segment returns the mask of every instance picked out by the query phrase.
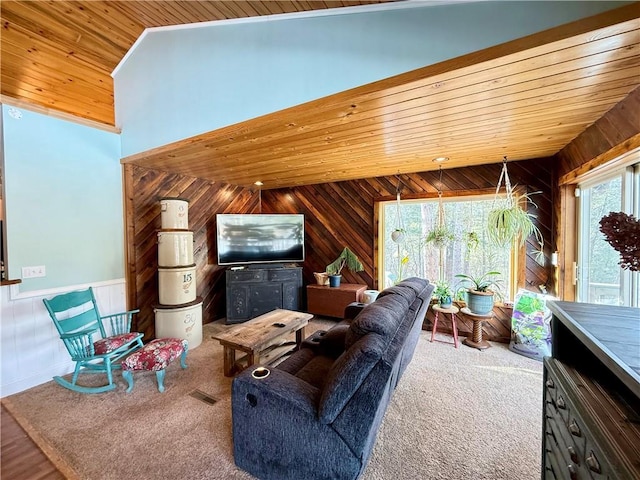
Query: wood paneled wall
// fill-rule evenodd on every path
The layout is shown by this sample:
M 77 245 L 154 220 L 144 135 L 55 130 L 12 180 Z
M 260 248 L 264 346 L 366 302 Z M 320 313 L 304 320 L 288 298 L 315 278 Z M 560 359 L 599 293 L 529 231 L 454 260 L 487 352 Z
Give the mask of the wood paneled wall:
M 558 170 L 558 177 L 564 183 L 569 183 L 590 170 L 603 167 L 620 155 L 640 145 L 640 87 L 633 91 L 623 100 L 616 105 L 564 148 L 555 156 Z
M 554 224 L 558 226 L 554 233 L 559 255 L 558 269 L 556 273 L 559 286 L 558 296 L 564 300 L 570 301 L 575 299 L 575 288 L 572 282 L 573 262 L 577 260 L 577 238 L 576 199 L 574 195 L 575 185 L 584 175 L 601 170 L 614 168 L 617 160 L 624 154 L 640 146 L 640 88 L 635 90 L 558 153 L 554 158 L 558 171 L 558 181 L 553 208 Z
M 376 287 L 374 242 L 376 229 L 374 211 L 375 200 L 395 198 L 398 179 L 394 176 L 264 191 L 262 195 L 262 211 L 266 213 L 304 213 L 306 220 L 305 230 L 307 255 L 303 270 L 306 282 L 314 283 L 313 272 L 324 271 L 325 266 L 335 258 L 344 246 L 349 246 L 358 256 L 365 267 L 365 271 L 358 273 L 343 271 L 343 281 L 350 283 L 365 283 L 370 287 Z M 509 162 L 508 166 L 511 182 L 525 188 L 529 191 L 542 191 L 534 197 L 539 209 L 532 211 L 537 217 L 536 222 L 545 239 L 545 252 L 548 265 L 540 266 L 530 254 L 526 256 L 525 275 L 520 286 L 538 292 L 538 285 L 546 285 L 550 292 L 555 291 L 554 279 L 548 260 L 555 247 L 552 242 L 553 234 L 552 207 L 553 203 L 554 167 L 552 159 L 538 159 L 529 161 Z M 484 191 L 495 188 L 502 167 L 501 163 L 483 166 L 443 170 L 442 189 L 446 194 L 468 194 L 474 191 Z M 414 198 L 426 195 L 437 196 L 439 181 L 439 171 L 400 175 L 403 198 Z M 504 341 L 510 328 L 510 315 L 498 315 L 496 324 L 485 327 L 485 333 L 489 340 Z M 534 243 L 526 246 L 528 252 L 538 247 Z M 462 325 L 461 331 L 466 333 L 466 327 Z
M 135 330 L 145 333 L 145 340 L 153 339 L 155 331 L 155 317 L 153 306 L 159 303 L 158 291 L 157 232 L 161 228 L 160 213 L 160 200 L 165 197 L 179 197 L 189 200 L 189 228 L 194 234 L 194 259 L 196 266 L 197 295 L 203 297 L 203 324 L 225 316 L 225 268 L 217 266 L 215 213 L 254 213 L 260 210 L 260 196 L 258 191 L 152 170 L 125 164 L 124 171 L 127 248 L 127 274 L 128 307 L 141 309 L 140 313 L 135 316 Z
M 324 271 L 325 266 L 335 259 L 344 246 L 349 246 L 359 257 L 365 267 L 365 271 L 358 273 L 343 271 L 344 281 L 351 283 L 365 283 L 371 287 L 377 287 L 374 269 L 374 245 L 376 226 L 374 222 L 374 204 L 377 199 L 395 199 L 398 178 L 391 176 L 266 191 L 262 193 L 262 210 L 266 213 L 304 213 L 306 217 L 306 237 L 307 259 L 304 266 L 305 279 L 312 283 L 314 271 Z M 553 247 L 551 243 L 552 221 L 553 164 L 549 158 L 527 161 L 509 162 L 508 167 L 512 183 L 525 187 L 530 191 L 542 191 L 534 198 L 539 208 L 532 212 L 537 216 L 536 221 L 545 239 L 547 258 Z M 499 177 L 502 164 L 492 164 L 483 166 L 443 170 L 442 187 L 445 194 L 466 194 L 494 189 Z M 424 195 L 437 196 L 440 173 L 434 171 L 400 175 L 403 198 L 416 198 Z M 524 286 L 533 287 L 543 284 L 552 287 L 548 268 L 540 266 L 529 254 L 526 261 L 526 274 Z M 533 250 L 537 245 L 530 244 L 527 251 Z

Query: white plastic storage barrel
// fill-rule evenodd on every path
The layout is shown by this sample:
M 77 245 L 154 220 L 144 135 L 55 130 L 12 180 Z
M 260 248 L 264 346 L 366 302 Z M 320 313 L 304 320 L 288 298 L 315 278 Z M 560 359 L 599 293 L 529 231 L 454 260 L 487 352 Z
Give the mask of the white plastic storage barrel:
M 200 345 L 202 341 L 202 298 L 198 297 L 196 300 L 186 305 L 175 307 L 168 307 L 161 305 L 156 305 L 154 309 L 155 315 L 155 338 L 165 338 L 170 337 L 175 338 L 186 339 L 189 343 L 188 347 L 190 351 Z
M 188 200 L 177 198 L 164 198 L 160 200 L 161 212 L 161 229 L 177 229 L 188 230 Z
M 158 268 L 159 290 L 159 303 L 165 305 L 182 305 L 196 300 L 196 271 L 195 264 L 182 267 Z
M 188 266 L 194 264 L 193 253 L 193 232 L 189 231 L 175 230 L 163 230 L 158 232 L 158 263 L 159 267 L 167 267 Z

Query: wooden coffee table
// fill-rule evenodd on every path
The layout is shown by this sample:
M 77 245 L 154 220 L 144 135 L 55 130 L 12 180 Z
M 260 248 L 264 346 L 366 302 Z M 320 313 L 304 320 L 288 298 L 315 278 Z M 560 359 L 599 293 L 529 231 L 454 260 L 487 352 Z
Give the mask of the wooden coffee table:
M 314 316 L 311 314 L 281 309 L 277 309 L 248 321 L 230 326 L 223 331 L 212 336 L 212 338 L 217 339 L 223 347 L 224 353 L 224 376 L 231 376 L 245 368 L 258 363 L 269 364 L 280 358 L 294 349 L 298 349 L 304 337 L 304 330 L 309 321 Z M 246 356 L 236 359 L 236 351 L 244 352 Z M 289 341 L 287 337 L 295 332 L 295 342 Z

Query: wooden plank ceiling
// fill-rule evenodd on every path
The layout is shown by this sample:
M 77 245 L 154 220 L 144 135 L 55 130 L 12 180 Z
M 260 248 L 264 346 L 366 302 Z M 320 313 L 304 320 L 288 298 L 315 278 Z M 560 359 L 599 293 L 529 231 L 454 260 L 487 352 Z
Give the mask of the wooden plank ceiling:
M 48 0 L 27 1 L 1 0 L 0 5 L 0 16 L 3 26 L 1 42 L 1 91 L 4 96 L 49 110 L 63 112 L 103 124 L 114 125 L 113 83 L 110 74 L 141 34 L 145 28 L 256 16 L 383 3 L 394 0 L 258 1 L 225 1 L 84 0 L 80 1 Z
M 122 160 L 142 166 L 249 187 L 256 181 L 264 182 L 263 189 L 287 187 L 432 170 L 440 167 L 431 160 L 443 156 L 449 157 L 443 169 L 499 162 L 506 156 L 511 160 L 542 158 L 554 155 L 640 85 L 640 10 L 636 4 L 407 73 L 131 156 Z
M 431 160 L 440 156 L 450 157 L 444 168 L 500 162 L 505 154 L 511 161 L 552 156 L 640 85 L 640 10 L 638 3 L 444 62 L 184 140 L 123 159 L 125 163 L 247 187 L 261 180 L 267 189 L 432 170 L 440 167 Z M 307 8 L 330 2 L 3 2 L 2 94 L 69 110 L 95 89 L 102 89 L 112 95 L 110 77 L 99 74 L 97 69 L 86 76 L 78 65 L 98 64 L 104 55 L 112 69 L 145 26 L 212 19 L 190 16 L 214 10 L 230 15 L 244 16 L 260 12 L 285 5 Z M 101 103 L 95 98 L 84 106 L 83 117 L 112 122 L 112 97 Z M 59 79 L 34 67 L 28 89 L 21 78 L 20 56 L 27 63 L 50 62 Z M 47 30 L 46 18 L 53 18 L 67 29 Z M 64 43 L 68 52 L 54 62 L 53 50 Z M 5 92 L 5 51 L 8 58 L 7 88 Z M 66 67 L 65 58 L 83 59 Z M 46 100 L 57 86 L 56 100 Z M 36 48 L 24 50 L 37 40 L 41 42 Z M 41 21 L 31 27 L 25 18 Z M 5 38 L 9 30 L 11 39 L 5 49 Z M 99 109 L 105 117 L 88 114 Z M 379 2 L 340 2 L 348 5 Z M 74 38 L 79 48 L 69 50 Z M 91 27 L 99 31 L 96 35 L 88 35 Z

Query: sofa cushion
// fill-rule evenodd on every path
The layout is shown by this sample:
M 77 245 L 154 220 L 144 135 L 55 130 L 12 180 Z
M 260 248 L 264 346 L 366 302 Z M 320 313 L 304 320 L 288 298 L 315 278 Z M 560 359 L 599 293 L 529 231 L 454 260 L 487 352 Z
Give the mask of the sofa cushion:
M 305 365 L 314 358 L 316 354 L 314 350 L 307 348 L 302 348 L 295 352 L 277 365 L 276 369 L 277 368 L 291 374 L 295 376 L 300 369 L 304 368 Z
M 331 368 L 335 361 L 333 358 L 322 355 L 316 355 L 305 365 L 299 369 L 295 376 L 319 389 L 322 389 L 327 378 L 327 373 Z
M 327 424 L 333 422 L 377 362 L 381 357 L 385 347 L 385 343 L 382 337 L 375 333 L 369 333 L 360 339 L 336 360 L 329 371 L 321 394 L 318 414 L 321 422 Z
M 320 338 L 319 345 L 320 350 L 323 354 L 331 357 L 335 359 L 345 351 L 345 340 L 346 334 L 350 327 L 349 325 L 343 324 L 338 324 L 329 330 Z
M 345 336 L 345 348 L 349 348 L 362 337 L 368 333 L 372 332 L 381 335 L 387 343 L 395 332 L 409 306 L 406 298 L 390 295 L 376 301 L 368 306 L 353 320 Z

